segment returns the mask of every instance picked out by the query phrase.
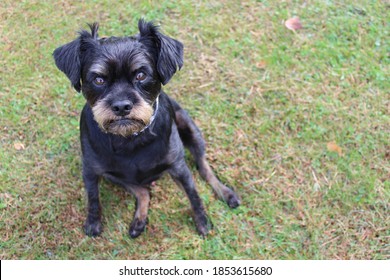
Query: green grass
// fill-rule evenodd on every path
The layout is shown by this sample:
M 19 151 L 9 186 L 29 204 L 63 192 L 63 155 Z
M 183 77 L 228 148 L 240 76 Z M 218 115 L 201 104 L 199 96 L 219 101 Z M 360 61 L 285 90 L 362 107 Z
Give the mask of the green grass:
M 390 206 L 389 161 L 390 157 L 389 76 L 389 4 L 385 1 L 230 1 L 122 1 L 114 7 L 110 1 L 84 1 L 71 4 L 61 1 L 5 1 L 0 4 L 0 59 L 3 63 L 0 71 L 0 259 L 390 259 Z M 188 201 L 183 192 L 166 176 L 153 189 L 148 228 L 145 233 L 134 241 L 126 234 L 134 211 L 134 198 L 106 182 L 102 184 L 102 200 L 104 212 L 104 234 L 94 239 L 83 236 L 82 226 L 85 216 L 85 198 L 81 176 L 78 117 L 84 102 L 83 96 L 73 91 L 64 75 L 55 67 L 51 54 L 56 47 L 73 39 L 77 31 L 89 22 L 100 21 L 102 36 L 135 34 L 139 16 L 161 24 L 165 33 L 183 42 L 185 46 L 185 66 L 164 89 L 187 109 L 201 128 L 208 143 L 208 157 L 219 178 L 236 188 L 242 199 L 242 206 L 232 211 L 214 197 L 209 187 L 195 175 L 201 196 L 216 229 L 204 240 L 196 234 Z M 292 16 L 299 16 L 304 28 L 295 32 L 288 30 L 283 23 Z M 326 149 L 329 142 L 334 142 L 343 149 L 341 154 Z M 195 174 L 194 164 L 189 157 L 189 163 Z

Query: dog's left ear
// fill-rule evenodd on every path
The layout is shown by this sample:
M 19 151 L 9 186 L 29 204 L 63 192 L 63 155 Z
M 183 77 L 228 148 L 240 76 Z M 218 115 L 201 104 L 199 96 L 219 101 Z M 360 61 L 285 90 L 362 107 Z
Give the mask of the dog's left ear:
M 148 50 L 154 54 L 157 60 L 157 70 L 163 85 L 167 84 L 177 70 L 178 69 L 180 70 L 183 65 L 183 44 L 176 40 L 164 35 L 160 33 L 158 27 L 151 22 L 147 22 L 140 18 L 138 25 L 140 33 L 138 39 L 138 40 L 148 48 Z
M 64 72 L 71 82 L 72 85 L 79 93 L 81 89 L 80 76 L 81 67 L 79 55 L 80 47 L 80 40 L 79 38 L 58 48 L 53 52 L 53 56 L 57 67 L 63 72 Z
M 79 31 L 80 37 L 58 48 L 53 52 L 53 56 L 57 67 L 63 72 L 64 72 L 71 82 L 72 85 L 79 93 L 81 89 L 81 70 L 84 54 L 87 50 L 93 47 L 96 43 L 98 36 L 98 30 L 99 26 L 97 22 L 89 25 L 91 32 L 85 30 Z

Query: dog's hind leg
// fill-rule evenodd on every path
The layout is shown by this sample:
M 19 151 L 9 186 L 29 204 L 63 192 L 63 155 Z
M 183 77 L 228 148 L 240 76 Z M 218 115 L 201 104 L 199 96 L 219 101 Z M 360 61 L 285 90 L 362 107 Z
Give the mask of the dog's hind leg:
M 194 181 L 191 173 L 188 167 L 185 162 L 184 155 L 180 160 L 176 161 L 169 171 L 169 173 L 176 183 L 184 190 L 188 197 L 194 214 L 194 220 L 199 234 L 203 237 L 207 235 L 209 231 L 212 227 L 212 224 L 208 218 L 204 209 L 203 204 L 196 189 Z
M 130 226 L 129 230 L 129 234 L 131 238 L 135 238 L 139 236 L 145 229 L 148 220 L 147 215 L 148 217 L 148 211 L 150 199 L 150 193 L 148 187 L 126 187 L 126 189 L 134 195 L 136 199 L 136 209 L 133 220 Z
M 189 149 L 194 158 L 201 177 L 211 185 L 218 198 L 226 202 L 231 208 L 235 208 L 240 205 L 240 201 L 236 193 L 230 188 L 219 181 L 212 170 L 206 158 L 205 149 L 205 142 L 199 129 L 184 109 L 182 109 L 178 103 L 171 99 L 172 104 L 175 112 L 175 120 L 179 133 L 181 139 L 185 147 Z

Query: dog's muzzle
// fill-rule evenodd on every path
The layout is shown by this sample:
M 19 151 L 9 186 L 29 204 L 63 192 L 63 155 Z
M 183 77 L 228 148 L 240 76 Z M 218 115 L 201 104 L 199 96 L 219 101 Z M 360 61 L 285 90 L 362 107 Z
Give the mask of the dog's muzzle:
M 153 105 L 149 105 L 146 101 L 142 99 L 136 104 L 132 104 L 131 101 L 123 100 L 114 102 L 110 105 L 104 99 L 97 102 L 92 108 L 94 118 L 103 132 L 127 137 L 133 135 L 137 135 L 147 129 L 152 123 L 157 115 L 159 99 L 158 97 Z

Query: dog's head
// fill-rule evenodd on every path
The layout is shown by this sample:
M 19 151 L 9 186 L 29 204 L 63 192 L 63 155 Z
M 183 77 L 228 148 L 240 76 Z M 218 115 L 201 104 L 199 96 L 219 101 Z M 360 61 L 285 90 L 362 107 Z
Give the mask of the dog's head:
M 158 104 L 158 98 L 162 85 L 166 84 L 177 70 L 183 66 L 183 45 L 179 42 L 160 33 L 157 26 L 150 22 L 146 22 L 141 19 L 138 24 L 140 34 L 132 37 L 120 37 L 98 38 L 98 24 L 90 25 L 91 32 L 84 30 L 80 32 L 80 36 L 75 40 L 56 49 L 53 54 L 57 67 L 66 74 L 75 90 L 82 92 L 93 112 L 95 120 L 104 132 L 127 136 L 138 133 L 150 124 Z

